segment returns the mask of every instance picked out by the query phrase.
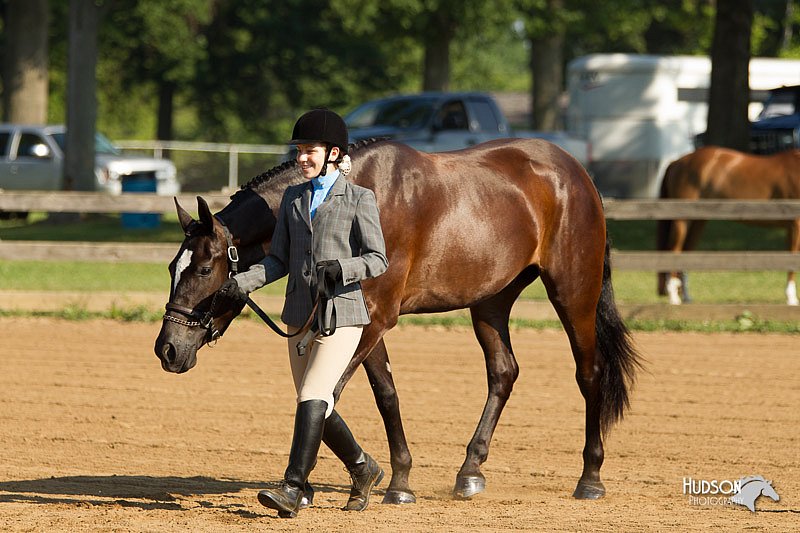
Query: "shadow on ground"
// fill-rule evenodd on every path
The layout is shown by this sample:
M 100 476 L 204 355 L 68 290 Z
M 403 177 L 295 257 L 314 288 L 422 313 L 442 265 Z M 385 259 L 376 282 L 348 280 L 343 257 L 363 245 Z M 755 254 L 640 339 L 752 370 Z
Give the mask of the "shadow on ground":
M 201 476 L 189 477 L 113 476 L 73 476 L 14 481 L 0 482 L 0 503 L 64 504 L 88 507 L 95 506 L 110 506 L 133 507 L 144 509 L 182 510 L 188 507 L 221 508 L 231 509 L 246 507 L 240 503 L 224 503 L 204 501 L 203 496 L 222 496 L 246 490 L 256 491 L 272 484 L 259 481 L 248 481 L 210 478 Z M 325 484 L 314 484 L 316 493 L 334 492 L 339 493 L 349 492 L 345 487 Z M 233 511 L 239 514 L 252 514 L 242 510 Z

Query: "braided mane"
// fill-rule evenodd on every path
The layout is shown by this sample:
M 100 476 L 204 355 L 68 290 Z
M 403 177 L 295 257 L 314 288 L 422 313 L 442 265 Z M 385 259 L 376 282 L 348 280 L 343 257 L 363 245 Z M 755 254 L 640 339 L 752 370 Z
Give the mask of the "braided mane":
M 282 173 L 287 170 L 296 167 L 297 162 L 293 159 L 285 162 L 265 172 L 254 177 L 240 187 L 241 190 L 248 189 L 253 189 L 277 175 Z M 388 139 L 384 138 L 370 138 L 351 143 L 348 148 L 348 153 L 352 153 L 363 148 Z
M 252 178 L 240 187 L 241 190 L 255 188 L 259 185 L 267 181 L 274 176 L 298 165 L 294 159 L 285 162 Z

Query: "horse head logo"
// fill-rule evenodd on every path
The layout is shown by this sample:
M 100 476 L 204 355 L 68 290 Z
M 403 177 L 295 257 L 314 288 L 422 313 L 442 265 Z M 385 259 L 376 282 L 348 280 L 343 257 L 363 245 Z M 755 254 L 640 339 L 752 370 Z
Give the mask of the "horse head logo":
M 759 496 L 763 495 L 768 497 L 775 501 L 779 501 L 780 497 L 772 486 L 770 481 L 766 480 L 761 476 L 748 476 L 739 480 L 739 491 L 730 498 L 733 503 L 747 507 L 751 512 L 755 512 L 755 502 Z

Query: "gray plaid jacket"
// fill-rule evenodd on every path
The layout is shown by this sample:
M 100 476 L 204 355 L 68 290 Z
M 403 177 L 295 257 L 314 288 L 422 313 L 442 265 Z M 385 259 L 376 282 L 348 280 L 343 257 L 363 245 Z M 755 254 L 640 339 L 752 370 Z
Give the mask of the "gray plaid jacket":
M 281 318 L 288 326 L 303 327 L 313 308 L 314 295 L 311 289 L 316 286 L 315 263 L 326 260 L 338 260 L 341 266 L 343 282 L 339 282 L 335 288 L 333 302 L 336 312 L 336 326 L 367 325 L 370 319 L 359 281 L 382 274 L 388 268 L 388 263 L 376 200 L 373 191 L 349 182 L 340 174 L 325 200 L 317 209 L 312 225 L 309 210 L 313 189 L 310 181 L 287 188 L 281 201 L 276 226 L 268 255 L 248 270 L 235 276 L 240 287 L 251 292 L 288 274 L 285 304 Z

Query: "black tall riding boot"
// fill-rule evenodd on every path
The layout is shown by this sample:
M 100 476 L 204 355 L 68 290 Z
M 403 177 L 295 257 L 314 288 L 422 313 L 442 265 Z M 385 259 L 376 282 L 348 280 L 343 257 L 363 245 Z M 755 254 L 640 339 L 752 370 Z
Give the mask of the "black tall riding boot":
M 308 400 L 298 404 L 296 414 L 293 440 L 289 460 L 289 464 L 285 472 L 283 482 L 276 488 L 259 491 L 258 499 L 261 504 L 267 507 L 278 510 L 281 517 L 294 517 L 300 507 L 304 494 L 304 488 L 308 477 L 315 464 L 322 437 L 327 403 L 323 400 Z
M 383 479 L 384 472 L 373 458 L 364 452 L 355 440 L 347 425 L 338 413 L 334 410 L 325 423 L 323 435 L 323 441 L 344 464 L 351 476 L 352 483 L 349 500 L 343 510 L 360 511 L 366 509 L 372 489 Z

